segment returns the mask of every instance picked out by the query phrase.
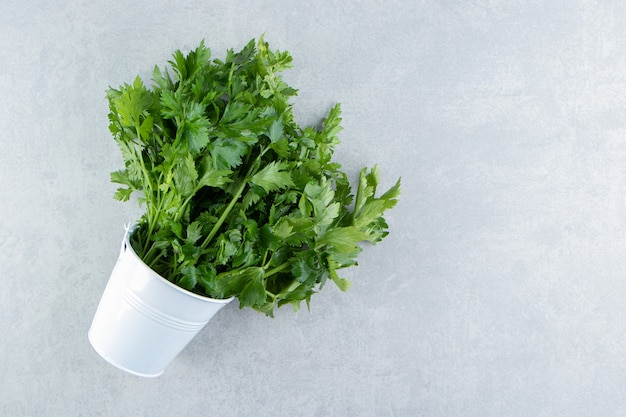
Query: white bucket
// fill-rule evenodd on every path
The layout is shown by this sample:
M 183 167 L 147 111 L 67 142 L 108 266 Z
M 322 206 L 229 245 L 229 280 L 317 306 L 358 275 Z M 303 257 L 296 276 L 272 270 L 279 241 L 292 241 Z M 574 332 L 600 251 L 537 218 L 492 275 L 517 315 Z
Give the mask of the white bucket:
M 96 352 L 111 364 L 134 375 L 149 377 L 161 376 L 167 366 L 216 313 L 233 299 L 213 299 L 195 294 L 173 284 L 160 276 L 152 270 L 137 256 L 129 242 L 130 233 L 127 229 L 122 245 L 119 257 L 105 289 L 89 331 L 89 340 Z

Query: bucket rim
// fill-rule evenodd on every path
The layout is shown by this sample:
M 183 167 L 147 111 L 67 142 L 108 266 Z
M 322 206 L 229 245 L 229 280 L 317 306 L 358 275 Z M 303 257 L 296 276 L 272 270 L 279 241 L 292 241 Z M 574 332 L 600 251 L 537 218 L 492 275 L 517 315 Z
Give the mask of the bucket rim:
M 135 223 L 131 226 L 125 225 L 126 232 L 124 236 L 122 249 L 126 248 L 126 253 L 138 261 L 147 268 L 154 273 L 155 276 L 159 277 L 164 284 L 188 296 L 206 302 L 221 304 L 227 304 L 234 300 L 234 296 L 224 299 L 219 299 L 194 293 L 173 283 L 159 274 L 147 265 L 136 253 L 130 242 L 130 237 L 139 226 L 139 223 Z

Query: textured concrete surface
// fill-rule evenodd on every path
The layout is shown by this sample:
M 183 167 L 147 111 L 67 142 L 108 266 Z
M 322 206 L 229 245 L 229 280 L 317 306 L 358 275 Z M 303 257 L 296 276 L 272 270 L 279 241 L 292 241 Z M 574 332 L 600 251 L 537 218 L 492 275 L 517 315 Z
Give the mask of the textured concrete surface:
M 1 416 L 500 416 L 626 416 L 626 3 L 615 1 L 345 1 L 319 0 L 314 2 L 268 1 L 214 2 L 192 1 L 76 2 L 21 1 L 3 5 L 0 21 L 0 410 Z M 139 213 L 138 208 L 113 201 L 109 172 L 120 167 L 121 159 L 107 129 L 104 89 L 131 80 L 137 73 L 148 78 L 154 64 L 166 61 L 173 50 L 193 48 L 203 37 L 218 57 L 229 47 L 238 48 L 263 32 L 272 47 L 292 51 L 296 66 L 284 77 L 301 91 L 296 103 L 302 122 L 313 123 L 336 102 L 343 103 L 345 132 L 337 156 L 352 175 L 362 166 L 379 163 L 386 187 L 401 175 L 404 183 L 401 204 L 387 216 L 393 232 L 385 242 L 364 252 L 359 267 L 343 274 L 355 282 L 348 294 L 329 286 L 312 300 L 312 312 L 283 310 L 272 320 L 232 304 L 225 308 L 158 379 L 148 380 L 124 374 L 101 360 L 87 342 L 87 331 L 119 248 L 124 223 Z

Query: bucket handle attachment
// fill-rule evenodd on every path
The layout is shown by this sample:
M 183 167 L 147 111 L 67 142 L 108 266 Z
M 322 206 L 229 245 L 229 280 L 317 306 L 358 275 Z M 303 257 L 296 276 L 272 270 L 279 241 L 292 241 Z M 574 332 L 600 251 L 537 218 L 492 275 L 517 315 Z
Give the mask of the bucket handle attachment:
M 134 227 L 131 227 L 131 223 L 129 221 L 128 223 L 124 223 L 124 225 L 125 233 L 121 243 L 120 252 L 119 257 L 121 258 L 126 252 L 128 248 L 127 247 L 127 243 L 129 240 L 129 236 L 132 232 L 134 229 Z

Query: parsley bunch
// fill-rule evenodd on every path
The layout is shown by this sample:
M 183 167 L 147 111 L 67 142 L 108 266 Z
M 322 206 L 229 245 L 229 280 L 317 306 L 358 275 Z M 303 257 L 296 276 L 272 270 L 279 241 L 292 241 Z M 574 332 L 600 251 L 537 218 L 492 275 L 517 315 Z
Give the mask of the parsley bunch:
M 382 213 L 397 203 L 401 181 L 379 197 L 375 195 L 379 177 L 378 168 L 362 169 L 355 197 L 346 175 L 332 158 L 341 122 L 339 104 L 330 110 L 321 129 L 302 128 L 295 122 L 289 98 L 297 93 L 278 74 L 291 66 L 292 59 L 288 52 L 271 51 L 261 37 L 257 43 L 253 39 L 239 52 L 228 51 L 224 60 L 214 59 L 204 42 L 186 55 L 176 50 L 170 63 L 173 73 L 154 67 L 152 88 L 147 88 L 138 76 L 132 83 L 108 89 L 110 130 L 123 155 L 125 169 L 111 173 L 111 181 L 122 185 L 115 194 L 116 199 L 126 201 L 135 191 L 146 210 L 130 240 L 138 256 L 157 273 L 185 289 L 215 298 L 238 297 L 241 308 L 250 307 L 271 316 L 275 307 L 290 303 L 296 309 L 330 278 L 342 291 L 351 284 L 337 275 L 337 269 L 355 265 L 363 241 L 378 242 L 389 232 Z

